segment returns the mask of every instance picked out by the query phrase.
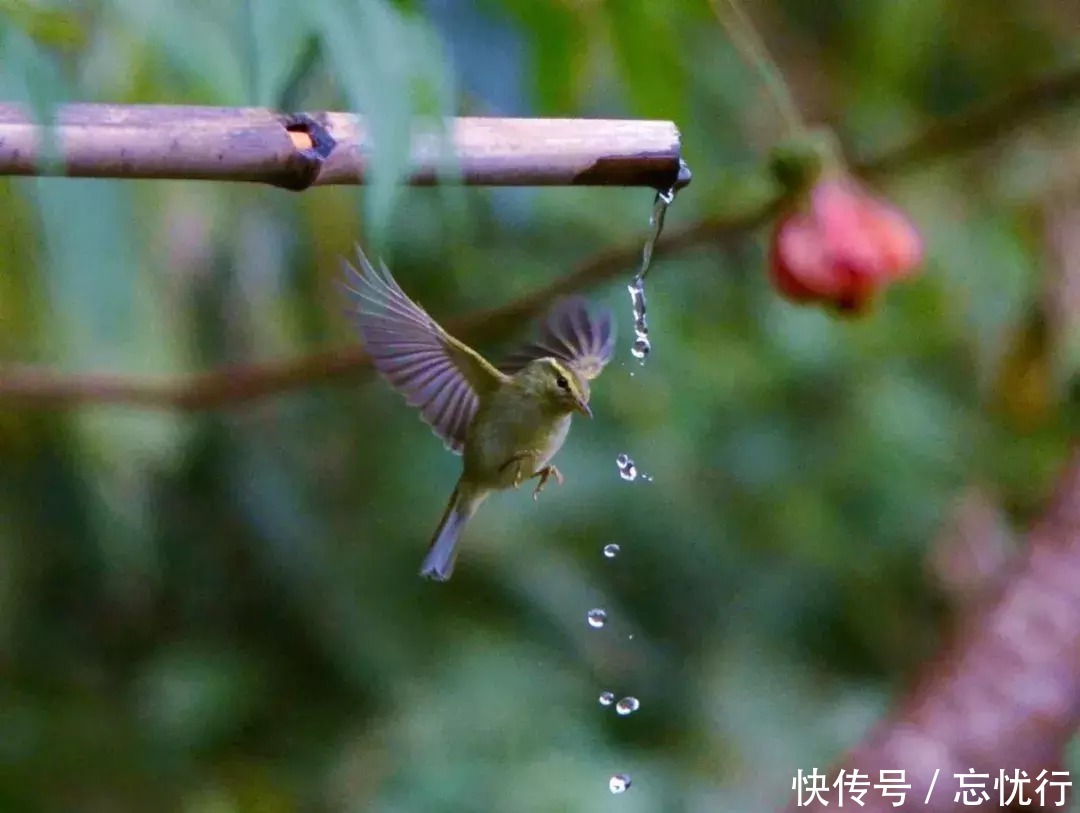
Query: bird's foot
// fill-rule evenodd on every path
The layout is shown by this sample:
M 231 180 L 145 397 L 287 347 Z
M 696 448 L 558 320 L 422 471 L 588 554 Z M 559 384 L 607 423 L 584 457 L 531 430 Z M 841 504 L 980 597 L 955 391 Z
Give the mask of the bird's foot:
M 536 476 L 539 476 L 539 481 L 534 490 L 533 495 L 533 500 L 538 500 L 539 495 L 546 485 L 550 477 L 554 476 L 558 485 L 564 484 L 564 477 L 555 465 L 549 465 L 539 471 Z

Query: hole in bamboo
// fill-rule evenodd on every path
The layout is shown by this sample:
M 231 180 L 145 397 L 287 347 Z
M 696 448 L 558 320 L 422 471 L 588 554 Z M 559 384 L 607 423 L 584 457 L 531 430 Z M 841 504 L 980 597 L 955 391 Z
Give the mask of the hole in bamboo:
M 286 129 L 294 147 L 299 150 L 311 150 L 314 146 L 314 142 L 310 134 L 301 129 Z

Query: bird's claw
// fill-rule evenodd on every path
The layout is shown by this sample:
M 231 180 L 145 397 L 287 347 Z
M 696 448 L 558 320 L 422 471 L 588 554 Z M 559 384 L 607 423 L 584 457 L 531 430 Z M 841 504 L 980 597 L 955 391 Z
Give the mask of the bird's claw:
M 533 500 L 538 500 L 539 495 L 546 485 L 548 479 L 553 475 L 558 485 L 562 485 L 564 481 L 563 474 L 553 465 L 549 465 L 542 469 L 538 473 L 539 477 L 539 481 L 534 490 L 533 495 Z

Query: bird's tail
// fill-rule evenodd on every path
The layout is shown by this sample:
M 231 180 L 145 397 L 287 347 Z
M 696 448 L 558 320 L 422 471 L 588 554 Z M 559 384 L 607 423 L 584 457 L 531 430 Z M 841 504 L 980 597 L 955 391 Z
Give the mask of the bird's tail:
M 420 570 L 420 576 L 437 581 L 447 581 L 451 577 L 455 563 L 460 536 L 468 520 L 487 496 L 487 491 L 479 491 L 463 486 L 460 480 L 451 497 L 431 543 Z

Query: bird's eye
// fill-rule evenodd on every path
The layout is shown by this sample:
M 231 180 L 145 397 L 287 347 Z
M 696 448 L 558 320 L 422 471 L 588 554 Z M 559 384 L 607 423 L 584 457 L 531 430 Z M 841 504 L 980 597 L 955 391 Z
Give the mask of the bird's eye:
M 566 378 L 561 375 L 557 375 L 556 382 L 559 387 L 563 389 L 568 389 L 568 382 Z

